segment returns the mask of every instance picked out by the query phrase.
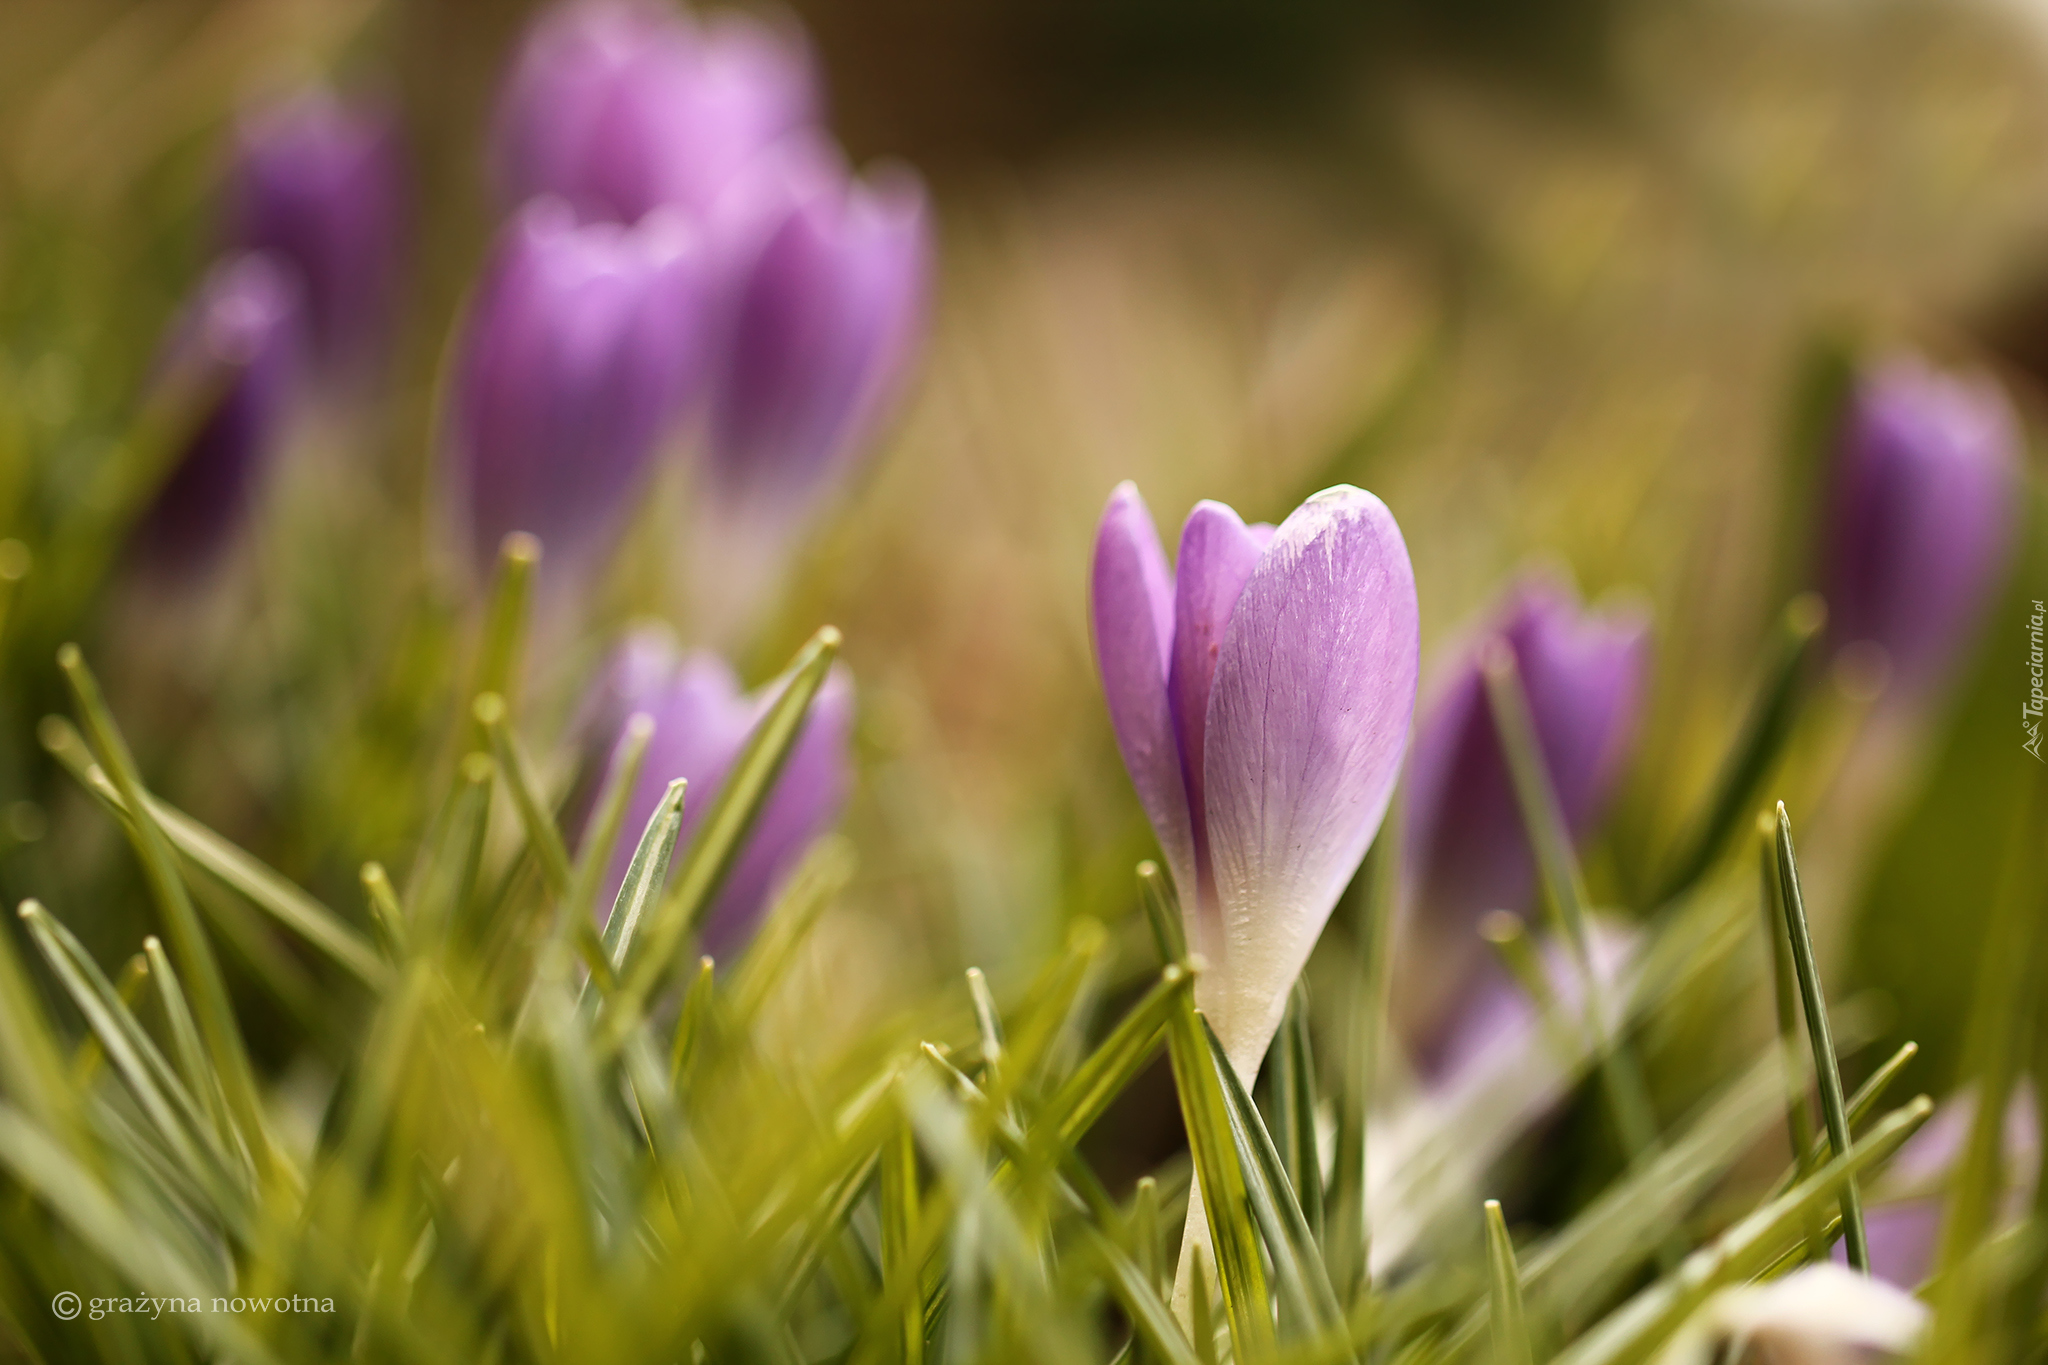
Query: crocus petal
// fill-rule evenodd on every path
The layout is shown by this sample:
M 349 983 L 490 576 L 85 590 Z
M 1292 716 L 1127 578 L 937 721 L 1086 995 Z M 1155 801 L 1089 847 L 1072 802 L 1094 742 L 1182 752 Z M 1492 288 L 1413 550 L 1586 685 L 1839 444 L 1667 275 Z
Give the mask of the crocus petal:
M 218 399 L 191 435 L 137 530 L 137 546 L 150 568 L 174 574 L 196 571 L 214 562 L 230 542 L 282 440 L 300 363 L 303 310 L 298 278 L 288 265 L 264 253 L 243 253 L 225 259 L 209 272 L 193 300 L 170 328 L 158 371 L 221 384 Z
M 1253 571 L 1224 637 L 1212 685 L 1205 746 L 1206 812 L 1215 881 L 1225 927 L 1225 961 L 1211 981 L 1205 1005 L 1240 1075 L 1254 1076 L 1289 992 L 1338 897 L 1373 840 L 1391 796 L 1411 721 L 1419 666 L 1419 624 L 1413 572 L 1400 530 L 1383 502 L 1365 491 L 1341 485 L 1314 496 L 1287 518 Z
M 1092 571 L 1091 613 L 1096 652 L 1106 700 L 1120 752 L 1161 845 L 1184 902 L 1195 894 L 1193 839 L 1186 788 L 1167 689 L 1174 618 L 1174 583 L 1148 509 L 1134 484 L 1125 481 L 1113 491 L 1099 526 Z
M 1658 1356 L 1659 1365 L 1705 1365 L 1724 1359 L 1760 1359 L 1797 1365 L 1833 1365 L 1874 1352 L 1902 1356 L 1912 1351 L 1927 1326 L 1929 1311 L 1925 1305 L 1893 1286 L 1825 1262 L 1802 1268 L 1774 1281 L 1726 1288 L 1713 1295 Z
M 513 530 L 538 534 L 549 554 L 551 594 L 573 587 L 607 552 L 647 464 L 701 371 L 703 347 L 699 257 L 685 225 L 665 214 L 653 214 L 631 229 L 605 223 L 579 226 L 560 201 L 542 200 L 529 207 L 508 228 L 464 324 L 451 411 L 452 474 L 457 504 L 466 516 L 476 562 L 486 573 L 502 538 Z
M 1822 583 L 1830 609 L 1829 636 L 1838 645 L 1869 642 L 1885 650 L 1897 685 L 1893 695 L 1909 697 L 1941 682 L 1970 638 L 2009 559 L 2015 519 L 2013 497 L 2021 445 L 2017 423 L 2002 393 L 1988 382 L 1941 374 L 1916 359 L 1901 357 L 1876 366 L 1859 384 L 1845 420 L 1833 473 Z
M 729 666 L 715 655 L 699 652 L 684 657 L 673 676 L 630 710 L 645 711 L 656 723 L 610 871 L 608 887 L 612 895 L 623 879 L 635 845 L 670 782 L 678 777 L 688 781 L 678 850 L 684 847 L 712 801 L 747 733 L 752 711 Z
M 1168 689 L 1190 811 L 1205 811 L 1203 755 L 1209 697 L 1221 647 L 1231 616 L 1265 546 L 1229 506 L 1206 500 L 1197 504 L 1184 524 L 1174 579 L 1174 618 Z M 1183 895 L 1183 910 L 1195 926 L 1194 945 L 1207 955 L 1221 952 L 1218 931 L 1204 821 L 1193 822 L 1194 860 L 1198 886 Z

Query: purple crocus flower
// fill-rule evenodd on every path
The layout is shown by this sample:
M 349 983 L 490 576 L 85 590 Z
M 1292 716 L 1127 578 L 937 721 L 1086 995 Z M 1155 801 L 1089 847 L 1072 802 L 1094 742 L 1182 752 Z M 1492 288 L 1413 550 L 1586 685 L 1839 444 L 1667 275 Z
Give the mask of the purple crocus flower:
M 236 247 L 269 252 L 297 270 L 303 288 L 309 341 L 315 360 L 330 373 L 351 373 L 370 362 L 386 341 L 392 319 L 402 250 L 404 195 L 396 121 L 383 109 L 343 103 L 326 91 L 312 91 L 263 110 L 244 121 L 239 132 L 229 190 L 226 237 Z
M 1822 586 L 1829 608 L 1829 636 L 1837 647 L 1868 643 L 1884 650 L 1897 695 L 1909 696 L 1939 684 L 1967 646 L 2011 555 L 2020 442 L 2017 423 L 2002 392 L 1989 381 L 1940 373 L 1914 357 L 1899 356 L 1873 366 L 1857 385 L 1842 423 L 1834 457 L 1823 546 Z
M 1198 503 L 1183 528 L 1177 569 L 1169 570 L 1149 513 L 1133 484 L 1113 493 L 1098 532 L 1093 567 L 1093 628 L 1103 686 L 1119 746 L 1178 888 L 1190 946 L 1209 962 L 1196 994 L 1238 1072 L 1250 1082 L 1277 1026 L 1289 990 L 1341 892 L 1374 838 L 1394 785 L 1411 718 L 1418 670 L 1418 620 L 1413 574 L 1400 530 L 1384 505 L 1370 493 L 1344 485 L 1314 495 L 1276 528 L 1246 526 L 1227 505 Z
M 650 3 L 586 0 L 549 9 L 530 28 L 500 100 L 494 137 L 495 173 L 505 200 L 515 204 L 544 193 L 563 197 L 585 216 L 631 223 L 659 205 L 702 213 L 741 169 L 775 141 L 814 122 L 819 100 L 812 56 L 800 33 L 744 14 L 723 14 L 697 27 L 676 10 Z
M 665 629 L 637 629 L 615 650 L 585 704 L 584 737 L 597 753 L 609 752 L 633 713 L 646 713 L 655 727 L 610 874 L 611 895 L 623 880 L 636 841 L 673 778 L 688 781 L 678 848 L 686 848 L 752 729 L 778 692 L 774 685 L 743 694 L 729 665 L 714 653 L 682 653 Z M 843 665 L 828 677 L 738 859 L 702 925 L 702 950 L 722 959 L 749 941 L 777 888 L 808 846 L 836 820 L 849 784 L 853 688 Z
M 1547 575 L 1531 575 L 1512 589 L 1478 639 L 1459 657 L 1421 722 L 1404 798 L 1404 862 L 1409 888 L 1410 928 L 1419 940 L 1403 1013 L 1424 1021 L 1418 1061 L 1432 1075 L 1448 1062 L 1452 1035 L 1439 1024 L 1476 992 L 1513 988 L 1474 932 L 1488 910 L 1524 911 L 1534 893 L 1536 867 L 1484 684 L 1480 659 L 1492 641 L 1503 641 L 1515 656 L 1541 753 L 1573 837 L 1583 837 L 1601 816 L 1632 746 L 1648 668 L 1648 621 L 1638 611 L 1587 612 L 1569 586 Z
M 896 388 L 919 332 L 931 253 L 924 191 L 910 171 L 891 167 L 865 183 L 851 179 L 836 156 L 801 140 L 756 163 L 722 202 L 712 232 L 715 272 L 723 284 L 718 358 L 711 379 L 707 450 L 711 490 L 726 509 L 738 504 L 786 521 L 799 515 L 870 433 Z
M 225 258 L 208 273 L 194 298 L 171 327 L 158 368 L 159 383 L 187 383 L 217 391 L 137 529 L 137 547 L 149 567 L 175 574 L 203 568 L 223 552 L 283 439 L 300 361 L 300 291 L 290 270 L 270 256 L 250 253 Z
M 458 349 L 450 410 L 451 480 L 479 564 L 488 565 L 504 535 L 522 530 L 539 536 L 556 570 L 545 582 L 575 582 L 599 566 L 661 438 L 696 384 L 702 357 L 699 257 L 690 232 L 670 214 L 653 214 L 631 229 L 610 223 L 578 225 L 564 203 L 546 199 L 529 206 L 505 230 L 466 318 Z

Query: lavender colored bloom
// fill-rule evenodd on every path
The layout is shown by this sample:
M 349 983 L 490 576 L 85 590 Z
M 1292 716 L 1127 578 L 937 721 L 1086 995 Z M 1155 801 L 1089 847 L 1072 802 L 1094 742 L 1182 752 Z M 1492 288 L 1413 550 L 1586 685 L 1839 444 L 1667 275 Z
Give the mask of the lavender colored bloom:
M 653 214 L 632 229 L 612 224 L 578 225 L 560 200 L 531 204 L 505 230 L 464 324 L 456 359 L 449 437 L 453 491 L 467 522 L 475 558 L 487 567 L 504 535 L 521 530 L 538 536 L 565 581 L 575 581 L 601 564 L 654 451 L 696 384 L 702 358 L 699 258 L 690 233 L 669 214 Z
M 1648 622 L 1637 611 L 1590 612 L 1581 607 L 1569 586 L 1541 574 L 1526 578 L 1511 591 L 1482 635 L 1458 660 L 1421 722 L 1404 801 L 1404 846 L 1414 933 L 1421 937 L 1418 969 L 1407 991 L 1424 1021 L 1418 1061 L 1432 1075 L 1446 1063 L 1452 1038 L 1434 1023 L 1477 989 L 1509 985 L 1474 933 L 1479 920 L 1489 909 L 1524 910 L 1535 890 L 1535 863 L 1484 685 L 1479 659 L 1496 638 L 1513 650 L 1546 766 L 1570 831 L 1581 838 L 1593 827 L 1608 802 L 1633 742 L 1648 669 Z
M 625 835 L 609 872 L 612 895 L 623 880 L 635 842 L 673 778 L 689 781 L 678 848 L 686 848 L 749 734 L 778 691 L 773 685 L 744 694 L 727 662 L 709 652 L 682 653 L 664 629 L 639 629 L 613 652 L 585 704 L 586 739 L 601 752 L 609 752 L 632 713 L 646 713 L 656 724 L 641 776 L 629 805 Z M 742 948 L 753 934 L 775 890 L 807 847 L 836 820 L 849 784 L 853 691 L 849 674 L 840 666 L 828 677 L 740 855 L 705 920 L 701 936 L 704 951 L 721 958 Z
M 159 365 L 159 383 L 180 382 L 219 388 L 138 528 L 138 549 L 152 567 L 175 574 L 200 568 L 217 558 L 248 509 L 264 471 L 282 441 L 300 361 L 300 294 L 290 270 L 266 255 L 242 254 L 222 260 L 207 274 L 195 297 L 172 326 Z
M 1865 642 L 1883 648 L 1900 695 L 1911 695 L 1939 683 L 1969 642 L 2011 555 L 2020 444 L 2018 425 L 2004 396 L 1990 381 L 1943 374 L 1912 357 L 1897 357 L 1870 368 L 1854 391 L 1837 441 L 1824 537 L 1822 587 L 1829 607 L 1829 637 L 1838 647 Z
M 1755 1361 L 1783 1365 L 1840 1365 L 1910 1357 L 1926 1331 L 1930 1315 L 1926 1305 L 1893 1286 L 1831 1264 L 1808 1265 L 1777 1279 L 1732 1286 L 1717 1291 L 1691 1316 L 1656 1358 L 1663 1365 L 1711 1365 L 1726 1361 Z
M 865 184 L 850 178 L 836 157 L 799 142 L 757 162 L 722 204 L 711 231 L 716 275 L 722 282 L 719 357 L 711 378 L 708 453 L 711 488 L 723 505 L 742 503 L 787 519 L 799 514 L 870 434 L 894 392 L 919 333 L 931 254 L 925 193 L 908 171 L 888 169 Z
M 1238 1071 L 1248 1081 L 1256 1074 L 1286 998 L 1330 912 L 1377 830 L 1393 788 L 1411 719 L 1418 668 L 1418 619 L 1412 570 L 1398 527 L 1376 496 L 1345 485 L 1316 494 L 1275 529 L 1245 526 L 1230 508 L 1214 502 L 1199 503 L 1184 526 L 1177 572 L 1169 570 L 1148 510 L 1128 482 L 1113 493 L 1098 533 L 1093 570 L 1093 626 L 1104 691 L 1123 757 L 1160 841 L 1179 892 L 1191 946 L 1210 962 L 1196 993 Z
M 723 14 L 699 27 L 674 10 L 652 3 L 582 0 L 543 13 L 529 31 L 500 100 L 494 137 L 495 174 L 508 204 L 549 193 L 569 200 L 583 216 L 631 223 L 659 205 L 702 213 L 742 168 L 777 140 L 814 122 L 819 100 L 812 57 L 800 34 L 743 14 Z
M 264 110 L 245 120 L 239 130 L 229 191 L 226 236 L 237 247 L 269 252 L 297 269 L 303 289 L 309 340 L 315 358 L 330 372 L 349 372 L 369 362 L 386 341 L 392 319 L 402 252 L 404 197 L 397 127 L 386 111 L 343 103 L 327 92 L 315 90 Z

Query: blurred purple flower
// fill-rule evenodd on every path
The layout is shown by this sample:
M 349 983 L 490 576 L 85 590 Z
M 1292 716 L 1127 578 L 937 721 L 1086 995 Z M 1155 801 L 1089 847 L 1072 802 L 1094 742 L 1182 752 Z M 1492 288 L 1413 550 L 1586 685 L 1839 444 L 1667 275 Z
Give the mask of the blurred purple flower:
M 494 138 L 494 170 L 506 203 L 516 204 L 543 193 L 563 197 L 587 218 L 633 222 L 659 205 L 701 214 L 746 164 L 781 137 L 812 124 L 820 101 L 811 53 L 799 32 L 743 14 L 724 13 L 698 27 L 669 7 L 630 0 L 582 0 L 547 10 L 532 24 L 499 101 Z
M 1379 498 L 1346 485 L 1307 500 L 1277 529 L 1247 526 L 1222 503 L 1198 503 L 1183 529 L 1177 574 L 1169 570 L 1149 513 L 1133 484 L 1113 493 L 1098 531 L 1093 570 L 1093 627 L 1104 692 L 1124 760 L 1159 839 L 1179 892 L 1191 947 L 1209 961 L 1196 993 L 1234 1065 L 1247 1082 L 1255 1075 L 1293 984 L 1337 899 L 1372 841 L 1392 792 L 1411 720 L 1418 668 L 1418 618 L 1412 569 L 1398 526 Z
M 488 567 L 503 536 L 518 530 L 539 536 L 556 571 L 543 581 L 573 584 L 600 566 L 653 453 L 696 385 L 703 358 L 700 258 L 691 235 L 672 214 L 653 214 L 632 229 L 609 223 L 579 226 L 561 201 L 544 199 L 528 206 L 504 231 L 462 327 L 451 399 L 449 439 L 453 493 L 466 520 L 476 561 Z
M 586 745 L 596 754 L 609 754 L 633 713 L 645 713 L 656 725 L 610 872 L 606 905 L 622 882 L 636 842 L 672 779 L 688 780 L 678 851 L 686 848 L 751 730 L 777 694 L 773 685 L 743 695 L 728 663 L 708 652 L 682 653 L 665 629 L 643 627 L 617 646 L 585 701 L 582 727 Z M 720 959 L 745 947 L 777 888 L 807 847 L 836 820 L 849 786 L 853 688 L 843 665 L 828 677 L 738 859 L 704 922 L 702 949 Z
M 169 331 L 157 369 L 157 384 L 193 385 L 211 401 L 139 525 L 136 545 L 150 567 L 176 574 L 204 567 L 223 553 L 281 443 L 300 366 L 301 294 L 291 270 L 267 255 L 251 253 L 228 257 L 215 265 Z
M 889 168 L 866 183 L 852 180 L 837 159 L 813 144 L 796 143 L 758 161 L 723 201 L 712 230 L 714 270 L 721 287 L 719 346 L 711 380 L 708 455 L 712 488 L 723 505 L 743 504 L 786 520 L 799 516 L 869 435 L 894 394 L 919 332 L 932 252 L 923 187 L 909 171 Z
M 1458 660 L 1422 720 L 1404 796 L 1404 848 L 1413 933 L 1419 937 L 1418 969 L 1405 994 L 1428 997 L 1407 1013 L 1421 1016 L 1417 1060 L 1429 1074 L 1446 1064 L 1451 1037 L 1440 1025 L 1474 991 L 1512 988 L 1474 931 L 1488 910 L 1524 911 L 1535 889 L 1535 865 L 1479 668 L 1485 646 L 1499 638 L 1513 650 L 1548 773 L 1573 836 L 1584 837 L 1606 806 L 1632 745 L 1648 670 L 1648 622 L 1637 611 L 1587 612 L 1567 585 L 1546 575 L 1531 575 L 1512 588 L 1482 635 Z
M 1933 1272 L 1945 1209 L 1944 1191 L 1954 1167 L 1962 1159 L 1976 1115 L 1976 1093 L 1967 1090 L 1945 1101 L 1923 1128 L 1902 1147 L 1867 1198 L 1865 1217 L 1873 1274 L 1902 1289 L 1917 1289 Z M 2001 1139 L 2007 1190 L 2002 1216 L 2007 1222 L 2021 1215 L 2030 1197 L 2040 1140 L 2038 1113 L 2032 1084 L 2023 1079 L 2015 1089 L 2005 1114 Z
M 268 251 L 297 270 L 302 283 L 309 340 L 314 357 L 329 373 L 350 373 L 371 362 L 388 340 L 403 248 L 404 190 L 397 124 L 386 111 L 343 103 L 326 91 L 311 91 L 246 118 L 239 131 L 229 189 L 226 235 L 239 248 Z
M 1837 441 L 1823 542 L 1822 587 L 1829 608 L 1829 636 L 1837 648 L 1860 643 L 1882 647 L 1898 694 L 1909 696 L 1940 683 L 1966 647 L 2010 557 L 2021 436 L 2002 391 L 1988 380 L 1943 374 L 1915 358 L 1900 356 L 1875 365 L 1864 375 L 1851 398 Z

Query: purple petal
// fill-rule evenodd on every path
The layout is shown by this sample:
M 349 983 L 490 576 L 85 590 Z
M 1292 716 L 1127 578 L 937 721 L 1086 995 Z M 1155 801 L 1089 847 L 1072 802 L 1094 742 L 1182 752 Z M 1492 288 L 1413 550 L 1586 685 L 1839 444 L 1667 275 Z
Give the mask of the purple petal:
M 1942 375 L 1916 360 L 1901 357 L 1876 368 L 1856 390 L 1839 444 L 1830 503 L 1823 585 L 1830 611 L 1829 634 L 1838 645 L 1865 642 L 1884 648 L 1903 696 L 1939 683 L 1969 641 L 2010 556 L 2020 440 L 2016 421 L 2002 393 L 1990 383 Z
M 1106 701 L 1121 754 L 1160 843 L 1185 907 L 1194 906 L 1197 886 L 1187 792 L 1167 690 L 1174 617 L 1174 585 L 1151 515 L 1134 485 L 1126 481 L 1113 491 L 1098 529 L 1092 572 L 1091 614 L 1096 653 Z
M 1190 811 L 1206 811 L 1202 763 L 1212 681 L 1225 633 L 1235 607 L 1273 530 L 1268 526 L 1264 538 L 1245 526 L 1234 510 L 1221 503 L 1206 500 L 1197 504 L 1184 524 L 1174 579 L 1175 608 L 1168 690 Z M 1182 908 L 1212 931 L 1215 906 L 1204 821 L 1195 820 L 1192 829 L 1197 892 Z
M 475 559 L 487 567 L 506 533 L 523 530 L 538 535 L 548 551 L 555 590 L 586 575 L 610 546 L 651 456 L 702 365 L 699 260 L 681 223 L 657 213 L 630 230 L 607 224 L 578 226 L 559 201 L 540 201 L 511 223 L 463 327 L 452 410 L 451 450 L 457 500 L 467 516 Z
M 500 99 L 493 138 L 493 164 L 504 200 L 512 205 L 546 193 L 569 200 L 583 217 L 632 223 L 661 205 L 701 214 L 749 161 L 817 116 L 815 65 L 800 32 L 746 15 L 722 15 L 699 30 L 667 6 L 593 0 L 554 7 L 532 25 Z
M 1484 642 L 1502 638 L 1514 652 L 1541 750 L 1569 828 L 1580 838 L 1596 824 L 1631 749 L 1647 670 L 1648 622 L 1636 611 L 1583 612 L 1569 588 L 1548 576 L 1532 576 L 1513 590 L 1484 635 L 1463 657 L 1421 726 L 1405 798 L 1407 863 L 1421 915 L 1435 927 L 1463 938 L 1487 909 L 1523 910 L 1534 889 L 1534 861 L 1477 664 Z
M 1255 569 L 1227 629 L 1212 685 L 1205 748 L 1206 812 L 1216 887 L 1225 925 L 1224 959 L 1204 1004 L 1240 1073 L 1254 1076 L 1290 989 L 1339 895 L 1371 843 L 1391 796 L 1411 721 L 1419 663 L 1419 629 L 1413 572 L 1398 526 L 1383 503 L 1368 492 L 1341 485 L 1314 496 L 1285 520 Z
M 678 849 L 684 848 L 723 780 L 746 735 L 752 710 L 729 666 L 715 655 L 699 652 L 682 657 L 672 675 L 630 709 L 647 713 L 656 723 L 608 876 L 606 905 L 623 879 L 638 840 L 672 779 L 683 778 L 688 782 Z
M 708 449 L 714 488 L 728 501 L 750 501 L 800 510 L 815 498 L 868 436 L 895 391 L 919 330 L 931 250 L 923 189 L 908 172 L 884 173 L 871 184 L 855 183 L 810 143 L 800 140 L 752 169 L 723 206 L 713 238 L 719 278 L 726 281 L 719 363 L 712 380 Z
M 405 199 L 397 123 L 386 109 L 344 103 L 326 91 L 309 91 L 245 119 L 239 131 L 228 199 L 227 240 L 236 247 L 270 252 L 297 270 L 303 289 L 312 352 L 329 373 L 344 376 L 369 364 L 387 342 L 395 306 L 404 239 Z
M 137 529 L 137 548 L 154 570 L 185 573 L 212 563 L 230 542 L 283 438 L 293 388 L 300 368 L 302 297 L 294 272 L 271 256 L 251 253 L 229 257 L 208 273 L 193 301 L 172 325 L 159 366 L 160 374 L 176 374 L 196 383 L 220 382 L 220 396 L 195 430 Z

